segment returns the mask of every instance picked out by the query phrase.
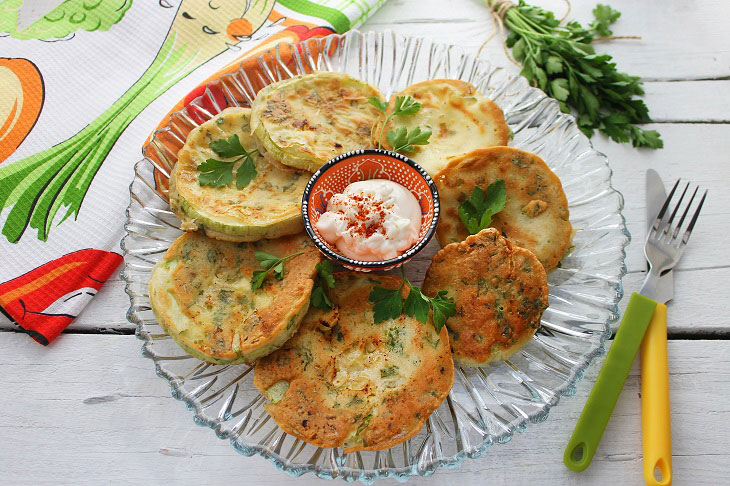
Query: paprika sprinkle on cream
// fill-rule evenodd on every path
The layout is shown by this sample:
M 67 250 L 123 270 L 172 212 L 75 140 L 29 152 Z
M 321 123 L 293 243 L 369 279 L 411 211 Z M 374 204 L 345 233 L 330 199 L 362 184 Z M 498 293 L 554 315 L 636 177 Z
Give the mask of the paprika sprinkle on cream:
M 421 212 L 419 203 L 413 194 L 401 185 L 387 180 L 375 179 L 352 183 L 346 187 L 343 193 L 333 195 L 327 206 L 327 211 L 320 216 L 316 227 L 322 237 L 329 243 L 335 246 L 345 257 L 362 261 L 380 261 L 395 258 L 410 248 L 417 242 L 421 225 Z

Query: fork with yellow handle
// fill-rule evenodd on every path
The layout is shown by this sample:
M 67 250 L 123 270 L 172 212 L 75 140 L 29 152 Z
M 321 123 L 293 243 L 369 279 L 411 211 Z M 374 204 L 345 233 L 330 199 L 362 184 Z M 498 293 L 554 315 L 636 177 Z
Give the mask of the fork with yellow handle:
M 668 373 L 666 305 L 658 302 L 641 345 L 641 399 L 642 435 L 644 462 L 644 475 L 645 483 L 650 486 L 669 486 L 672 482 L 672 461 L 670 405 Z

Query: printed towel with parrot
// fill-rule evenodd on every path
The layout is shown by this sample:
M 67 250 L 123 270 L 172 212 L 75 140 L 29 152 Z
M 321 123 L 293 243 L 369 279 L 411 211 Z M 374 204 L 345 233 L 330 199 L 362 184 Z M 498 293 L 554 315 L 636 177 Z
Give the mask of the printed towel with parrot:
M 122 260 L 120 246 L 134 163 L 141 158 L 141 146 L 167 113 L 181 100 L 188 102 L 202 92 L 207 77 L 242 57 L 259 54 L 282 42 L 293 42 L 347 31 L 363 23 L 385 0 L 92 0 L 0 0 L 0 235 L 0 309 L 7 319 L 0 316 L 0 326 L 14 326 L 46 345 L 66 328 L 109 278 L 113 277 Z

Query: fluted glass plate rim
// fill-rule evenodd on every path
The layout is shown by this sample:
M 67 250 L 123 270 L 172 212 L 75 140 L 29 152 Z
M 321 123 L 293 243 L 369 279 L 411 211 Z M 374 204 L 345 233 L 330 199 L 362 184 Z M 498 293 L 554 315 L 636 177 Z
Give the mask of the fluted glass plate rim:
M 513 429 L 506 431 L 467 450 L 462 450 L 455 454 L 433 462 L 419 469 L 417 462 L 408 467 L 388 469 L 356 469 L 340 466 L 334 474 L 313 464 L 291 465 L 278 454 L 268 449 L 266 445 L 250 444 L 243 446 L 230 436 L 229 432 L 221 430 L 221 422 L 206 418 L 195 396 L 181 388 L 176 377 L 162 368 L 151 351 L 153 340 L 131 305 L 126 314 L 127 319 L 136 326 L 136 336 L 143 341 L 142 355 L 154 361 L 156 374 L 169 382 L 172 396 L 184 403 L 188 409 L 194 412 L 194 420 L 197 425 L 211 428 L 221 440 L 228 438 L 235 449 L 245 456 L 259 455 L 270 461 L 278 468 L 293 476 L 299 476 L 311 472 L 322 478 L 331 479 L 338 476 L 348 480 L 360 480 L 368 484 L 378 478 L 392 477 L 403 482 L 413 475 L 428 476 L 441 467 L 456 468 L 468 457 L 475 458 L 483 456 L 492 444 L 508 442 L 516 432 L 524 432 L 530 423 L 535 424 L 546 420 L 551 409 L 559 404 L 561 398 L 575 394 L 575 387 L 583 378 L 586 368 L 598 357 L 605 353 L 605 341 L 611 336 L 611 324 L 618 319 L 618 304 L 624 294 L 622 279 L 626 274 L 625 256 L 630 237 L 622 211 L 624 207 L 624 198 L 611 184 L 612 171 L 605 155 L 595 149 L 585 136 L 581 133 L 594 155 L 601 158 L 609 171 L 608 188 L 619 197 L 617 209 L 621 221 L 620 230 L 624 237 L 621 249 L 621 264 L 614 289 L 617 296 L 610 307 L 611 315 L 603 324 L 598 347 L 585 354 L 578 365 L 574 366 L 570 378 L 554 390 L 555 395 L 542 409 L 530 414 Z M 510 76 L 507 81 L 519 83 L 519 88 L 537 99 L 536 107 L 544 101 L 558 107 L 558 102 L 536 88 L 530 87 L 525 78 Z M 132 299 L 132 279 L 128 273 L 127 250 L 127 239 L 133 236 L 128 229 L 120 244 L 125 257 L 125 267 L 121 274 L 125 284 L 125 291 Z M 575 119 L 571 114 L 559 113 L 556 123 L 566 123 L 578 131 Z M 361 38 L 370 35 L 353 29 L 346 34 L 329 36 L 339 40 L 357 36 Z M 404 36 L 387 32 L 382 35 L 426 41 L 423 36 Z M 130 185 L 130 195 L 135 182 L 140 164 L 149 164 L 146 158 L 135 164 L 135 180 Z M 462 48 L 443 43 L 437 43 L 445 48 L 465 53 Z M 129 222 L 132 202 L 125 214 Z M 303 41 L 293 46 L 306 46 L 308 41 Z M 483 59 L 475 59 L 479 63 L 489 63 Z

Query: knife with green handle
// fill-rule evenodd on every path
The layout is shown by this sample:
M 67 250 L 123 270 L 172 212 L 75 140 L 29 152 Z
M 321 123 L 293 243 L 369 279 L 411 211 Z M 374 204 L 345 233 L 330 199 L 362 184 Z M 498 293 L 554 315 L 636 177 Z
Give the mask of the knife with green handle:
M 596 382 L 586 403 L 564 454 L 564 463 L 571 469 L 577 472 L 585 470 L 591 461 L 612 413 L 656 306 L 656 302 L 638 293 L 633 293 L 625 312 L 613 343 L 607 355 Z

